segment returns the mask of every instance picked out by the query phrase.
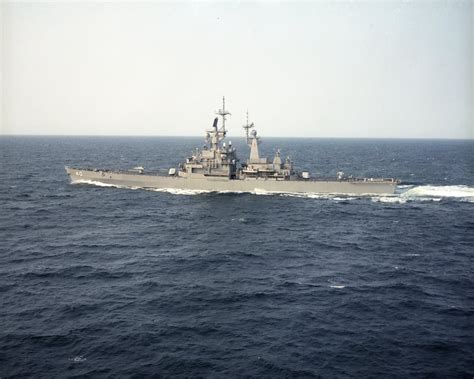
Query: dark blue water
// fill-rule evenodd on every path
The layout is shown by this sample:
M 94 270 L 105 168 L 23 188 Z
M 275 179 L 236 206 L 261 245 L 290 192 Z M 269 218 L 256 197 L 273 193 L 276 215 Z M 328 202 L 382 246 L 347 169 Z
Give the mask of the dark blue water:
M 474 143 L 470 141 L 336 140 L 267 139 L 262 146 L 270 155 L 275 144 L 296 161 L 298 166 L 315 174 L 333 176 L 341 169 L 348 174 L 400 178 L 406 182 L 396 197 L 363 197 L 232 194 L 181 194 L 69 184 L 63 165 L 127 168 L 137 165 L 165 171 L 202 142 L 195 138 L 79 138 L 1 137 L 0 142 L 0 376 L 46 378 L 72 376 L 123 377 L 173 376 L 190 377 L 471 377 L 474 373 L 474 286 L 473 280 L 474 228 Z M 243 158 L 245 150 L 241 141 L 232 141 L 239 146 Z

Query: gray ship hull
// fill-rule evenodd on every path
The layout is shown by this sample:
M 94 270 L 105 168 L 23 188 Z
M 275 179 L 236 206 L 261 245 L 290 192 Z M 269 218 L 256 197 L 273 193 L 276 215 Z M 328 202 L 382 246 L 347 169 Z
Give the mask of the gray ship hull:
M 111 185 L 132 188 L 159 189 L 204 191 L 217 192 L 256 192 L 260 191 L 280 193 L 303 193 L 326 194 L 353 194 L 357 195 L 368 194 L 394 194 L 398 181 L 391 179 L 360 179 L 326 180 L 322 179 L 312 180 L 279 180 L 259 178 L 255 179 L 231 179 L 224 177 L 184 178 L 177 176 L 166 176 L 114 171 L 106 171 L 65 167 L 72 183 L 81 183 L 96 182 Z

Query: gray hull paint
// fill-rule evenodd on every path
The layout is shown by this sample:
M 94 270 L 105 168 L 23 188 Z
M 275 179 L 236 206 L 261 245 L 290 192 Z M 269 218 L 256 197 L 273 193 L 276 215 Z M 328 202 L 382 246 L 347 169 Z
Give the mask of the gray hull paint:
M 165 176 L 106 171 L 99 171 L 65 167 L 72 183 L 76 183 L 92 181 L 111 185 L 135 188 L 190 190 L 220 192 L 249 192 L 264 191 L 280 193 L 306 193 L 329 194 L 394 194 L 397 185 L 396 181 L 386 180 L 382 181 L 344 180 L 290 180 L 278 181 L 270 179 L 256 179 L 234 180 L 226 178 L 211 177 L 203 178 L 183 178 L 175 176 Z

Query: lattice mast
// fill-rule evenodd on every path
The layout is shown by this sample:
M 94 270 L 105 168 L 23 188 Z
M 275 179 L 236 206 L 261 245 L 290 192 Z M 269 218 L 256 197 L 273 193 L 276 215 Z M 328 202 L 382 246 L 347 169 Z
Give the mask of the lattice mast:
M 231 115 L 231 113 L 226 110 L 225 107 L 225 98 L 224 95 L 222 99 L 223 103 L 223 107 L 216 112 L 216 114 L 222 117 L 222 126 L 220 130 L 221 131 L 224 133 L 225 136 L 226 132 L 225 125 L 226 117 L 227 115 Z
M 218 129 L 218 117 L 215 118 L 213 124 L 212 129 L 206 131 L 206 139 L 207 143 L 209 143 L 211 151 L 218 151 L 220 142 L 224 139 L 226 135 L 226 131 L 225 126 L 226 116 L 231 115 L 231 113 L 225 109 L 225 99 L 223 96 L 223 107 L 216 112 L 216 116 L 217 115 L 222 117 L 222 127 Z
M 249 118 L 248 111 L 247 109 L 246 116 L 246 124 L 242 127 L 245 129 L 246 135 L 246 142 L 249 147 L 250 147 L 252 143 L 252 139 L 249 131 L 255 127 L 254 123 L 249 124 Z

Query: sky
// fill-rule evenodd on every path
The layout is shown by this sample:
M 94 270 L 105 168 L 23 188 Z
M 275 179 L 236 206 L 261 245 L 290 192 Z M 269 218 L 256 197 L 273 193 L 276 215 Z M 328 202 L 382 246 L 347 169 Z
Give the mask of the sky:
M 212 125 L 215 111 L 221 107 L 223 95 L 231 113 L 226 126 L 231 136 L 243 136 L 246 110 L 261 136 L 292 137 L 428 138 L 474 138 L 473 90 L 474 86 L 474 2 L 470 1 L 268 2 L 59 2 L 2 1 L 0 10 L 1 34 L 1 101 L 0 134 L 69 135 L 154 135 L 199 136 Z

